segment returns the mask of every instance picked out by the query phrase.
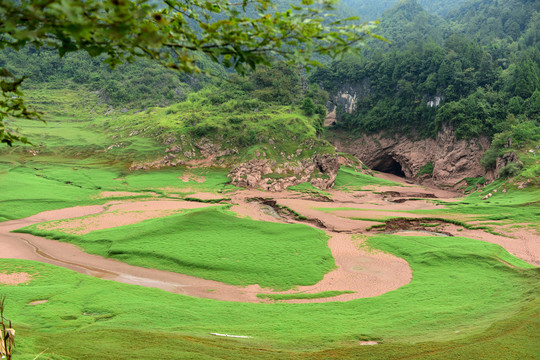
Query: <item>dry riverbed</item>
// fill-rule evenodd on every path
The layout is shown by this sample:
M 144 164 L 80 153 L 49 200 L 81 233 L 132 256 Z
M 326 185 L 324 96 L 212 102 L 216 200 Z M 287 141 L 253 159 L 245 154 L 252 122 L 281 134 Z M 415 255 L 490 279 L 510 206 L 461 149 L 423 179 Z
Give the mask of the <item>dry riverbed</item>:
M 232 211 L 255 220 L 288 223 L 302 223 L 321 229 L 329 235 L 328 244 L 338 268 L 326 274 L 320 282 L 311 286 L 303 286 L 278 294 L 311 294 L 329 291 L 346 291 L 351 292 L 328 298 L 286 300 L 295 303 L 337 301 L 347 301 L 358 298 L 378 296 L 409 283 L 412 277 L 411 270 L 406 260 L 362 246 L 365 239 L 375 233 L 369 228 L 382 223 L 376 219 L 388 217 L 421 217 L 406 211 L 438 209 L 442 207 L 429 199 L 436 198 L 452 201 L 459 196 L 455 193 L 406 184 L 402 187 L 378 187 L 372 191 L 348 192 L 330 190 L 330 199 L 311 198 L 309 194 L 288 191 L 271 193 L 254 190 L 239 190 L 231 194 Z M 241 287 L 181 274 L 129 265 L 119 261 L 85 253 L 74 245 L 27 234 L 9 232 L 25 226 L 45 222 L 44 229 L 52 229 L 74 234 L 83 234 L 96 230 L 136 223 L 147 219 L 166 216 L 185 210 L 213 206 L 205 203 L 170 199 L 151 198 L 144 200 L 113 200 L 104 205 L 84 206 L 44 212 L 27 218 L 0 223 L 0 258 L 12 258 L 34 260 L 65 267 L 86 274 L 104 279 L 162 289 L 171 292 L 198 297 L 229 301 L 250 302 L 270 301 L 258 298 L 256 294 L 277 294 L 257 285 Z M 443 235 L 468 237 L 501 245 L 511 253 L 534 265 L 540 265 L 540 236 L 533 230 L 525 227 L 504 235 L 496 235 L 480 230 L 467 230 L 452 224 L 440 224 L 428 233 L 418 222 L 410 221 L 400 225 L 392 232 L 397 235 L 424 236 L 436 233 Z M 0 283 L 11 285 L 31 281 L 30 276 L 16 274 L 0 274 Z

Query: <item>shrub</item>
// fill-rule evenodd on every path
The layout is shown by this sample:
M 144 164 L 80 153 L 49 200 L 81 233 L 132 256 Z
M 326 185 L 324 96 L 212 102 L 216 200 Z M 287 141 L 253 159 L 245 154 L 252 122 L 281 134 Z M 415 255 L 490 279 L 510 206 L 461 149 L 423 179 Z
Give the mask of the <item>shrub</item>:
M 316 108 L 311 98 L 307 97 L 304 101 L 301 107 L 302 110 L 306 116 L 311 116 L 315 114 Z
M 523 166 L 523 164 L 519 162 L 520 163 L 510 163 L 508 164 L 499 171 L 499 176 L 502 178 L 508 178 L 513 177 L 519 175 L 520 172 Z
M 425 174 L 432 174 L 434 169 L 434 165 L 433 161 L 427 163 L 418 171 L 417 176 L 421 176 Z
M 217 132 L 218 128 L 212 125 L 202 124 L 198 124 L 198 125 L 194 127 L 191 131 L 193 135 L 197 137 L 201 137 L 213 134 Z

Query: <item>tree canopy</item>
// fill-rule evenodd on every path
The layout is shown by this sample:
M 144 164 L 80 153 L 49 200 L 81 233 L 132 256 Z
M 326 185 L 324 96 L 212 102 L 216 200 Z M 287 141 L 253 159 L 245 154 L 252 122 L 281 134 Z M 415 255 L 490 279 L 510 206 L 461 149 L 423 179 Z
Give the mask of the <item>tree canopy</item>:
M 89 0 L 85 1 L 67 0 L 8 0 L 0 2 L 0 49 L 10 48 L 18 51 L 27 46 L 53 48 L 61 57 L 69 52 L 84 51 L 93 56 L 104 56 L 104 61 L 112 67 L 143 57 L 149 58 L 169 68 L 188 73 L 202 72 L 197 60 L 203 55 L 224 66 L 242 73 L 261 64 L 268 65 L 274 57 L 309 66 L 319 65 L 312 55 L 319 54 L 335 57 L 357 49 L 367 37 L 377 37 L 371 33 L 374 23 L 355 24 L 352 18 L 341 20 L 331 15 L 338 0 L 301 0 L 283 11 L 274 0 L 242 0 L 234 3 L 226 0 L 166 0 L 157 2 L 148 0 Z M 19 136 L 6 128 L 6 120 L 10 118 L 37 119 L 40 115 L 27 108 L 19 88 L 24 78 L 17 78 L 3 67 L 0 71 L 0 141 L 9 145 L 16 141 L 27 142 L 26 138 Z

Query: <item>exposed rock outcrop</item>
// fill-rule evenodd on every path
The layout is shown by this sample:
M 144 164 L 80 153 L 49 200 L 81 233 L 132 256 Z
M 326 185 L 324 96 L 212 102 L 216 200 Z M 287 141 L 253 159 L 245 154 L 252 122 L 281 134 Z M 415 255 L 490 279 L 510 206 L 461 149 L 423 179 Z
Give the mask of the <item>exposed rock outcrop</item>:
M 356 110 L 357 102 L 369 94 L 371 91 L 369 78 L 364 78 L 362 81 L 353 83 L 346 83 L 340 86 L 331 100 L 327 104 L 327 116 L 325 120 L 325 126 L 332 126 L 337 120 L 336 112 L 338 107 L 342 107 L 343 111 L 350 113 L 354 112 Z
M 381 134 L 371 135 L 364 135 L 359 138 L 351 138 L 344 135 L 332 141 L 339 151 L 353 154 L 372 169 L 396 174 L 409 178 L 416 178 L 420 170 L 428 163 L 433 163 L 433 171 L 424 175 L 418 180 L 444 186 L 454 186 L 467 177 L 480 177 L 487 173 L 480 163 L 481 158 L 490 145 L 490 140 L 486 137 L 468 140 L 456 140 L 452 127 L 446 127 L 441 130 L 435 139 L 413 139 L 409 136 L 399 135 L 392 138 L 385 137 Z
M 511 163 L 516 163 L 520 160 L 515 152 L 510 152 L 504 154 L 500 156 L 496 159 L 496 166 L 495 170 L 496 178 L 500 172 L 503 168 Z
M 281 191 L 291 186 L 306 182 L 310 182 L 314 186 L 321 189 L 327 189 L 333 187 L 340 165 L 337 156 L 329 155 L 317 155 L 311 159 L 306 159 L 296 162 L 290 162 L 282 164 L 278 164 L 274 161 L 268 160 L 254 159 L 235 167 L 228 175 L 231 179 L 233 184 L 240 187 L 257 188 L 272 191 Z

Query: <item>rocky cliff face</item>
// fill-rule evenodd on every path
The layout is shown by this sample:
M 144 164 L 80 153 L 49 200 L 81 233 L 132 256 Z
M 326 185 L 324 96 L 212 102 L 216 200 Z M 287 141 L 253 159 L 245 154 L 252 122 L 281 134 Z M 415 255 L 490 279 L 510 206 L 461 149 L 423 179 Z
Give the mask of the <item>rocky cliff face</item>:
M 233 184 L 240 187 L 257 188 L 272 191 L 281 191 L 291 186 L 306 182 L 310 182 L 314 186 L 320 189 L 327 189 L 333 187 L 340 165 L 337 156 L 325 154 L 326 155 L 317 155 L 311 159 L 307 159 L 296 162 L 289 162 L 282 164 L 278 164 L 274 161 L 257 159 L 249 160 L 251 161 L 236 166 L 228 175 L 231 179 Z
M 361 82 L 351 83 L 346 83 L 340 86 L 336 93 L 332 97 L 327 104 L 327 116 L 325 122 L 325 126 L 331 126 L 337 119 L 336 113 L 337 107 L 342 107 L 343 111 L 349 113 L 353 113 L 356 109 L 357 101 L 371 93 L 369 78 L 364 78 Z
M 478 177 L 483 176 L 487 173 L 480 163 L 481 158 L 490 145 L 489 138 L 483 138 L 468 140 L 457 140 L 452 129 L 448 127 L 441 130 L 435 139 L 412 139 L 404 135 L 398 135 L 392 138 L 384 138 L 382 134 L 372 135 L 365 135 L 354 139 L 342 134 L 332 141 L 339 151 L 353 154 L 372 169 L 392 173 L 409 178 L 415 178 L 422 182 L 426 182 L 441 186 L 456 186 L 464 179 L 468 177 Z M 424 175 L 418 175 L 421 169 L 428 170 Z M 431 164 L 434 170 L 430 172 Z

